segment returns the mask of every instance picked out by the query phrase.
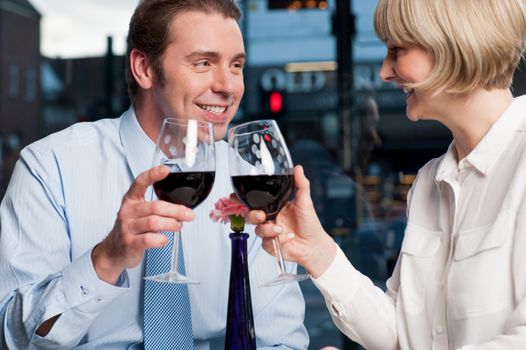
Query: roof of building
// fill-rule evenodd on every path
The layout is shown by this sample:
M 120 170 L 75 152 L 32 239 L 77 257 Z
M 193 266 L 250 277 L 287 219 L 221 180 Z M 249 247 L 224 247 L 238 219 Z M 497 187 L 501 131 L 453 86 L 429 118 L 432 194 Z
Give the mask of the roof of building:
M 0 0 L 0 10 L 8 11 L 23 16 L 31 18 L 40 19 L 41 15 L 39 11 L 27 0 Z

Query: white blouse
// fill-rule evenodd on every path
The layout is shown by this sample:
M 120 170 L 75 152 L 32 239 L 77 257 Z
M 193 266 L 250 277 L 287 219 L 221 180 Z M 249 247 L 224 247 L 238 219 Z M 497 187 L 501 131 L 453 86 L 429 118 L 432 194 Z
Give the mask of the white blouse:
M 408 222 L 398 261 L 385 293 L 352 266 L 340 249 L 329 269 L 314 282 L 323 294 L 334 321 L 345 334 L 369 349 L 460 349 L 464 350 L 485 349 L 526 349 L 526 96 L 516 98 L 472 152 L 457 163 L 453 143 L 442 157 L 432 160 L 420 170 L 408 198 Z

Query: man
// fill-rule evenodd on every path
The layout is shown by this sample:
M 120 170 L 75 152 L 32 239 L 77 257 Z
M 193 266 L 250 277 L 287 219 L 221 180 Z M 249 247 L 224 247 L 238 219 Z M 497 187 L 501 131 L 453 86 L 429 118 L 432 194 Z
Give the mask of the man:
M 142 0 L 131 19 L 129 31 L 127 77 L 133 107 L 119 118 L 78 124 L 33 144 L 22 151 L 0 211 L 0 339 L 11 349 L 55 348 L 104 349 L 143 349 L 143 258 L 147 249 L 167 245 L 167 237 L 157 232 L 179 230 L 185 221 L 182 236 L 187 273 L 202 284 L 189 287 L 194 344 L 197 349 L 207 349 L 209 339 L 224 335 L 228 291 L 230 243 L 226 226 L 212 223 L 207 214 L 217 199 L 232 192 L 226 165 L 226 145 L 223 140 L 216 143 L 218 167 L 214 187 L 208 199 L 194 210 L 162 201 L 145 201 L 150 198 L 149 186 L 166 176 L 168 171 L 165 167 L 150 168 L 156 139 L 165 116 L 199 119 L 213 123 L 216 139 L 221 140 L 237 110 L 244 91 L 243 70 L 245 55 L 241 33 L 237 23 L 240 13 L 233 0 Z M 257 342 L 259 347 L 307 348 L 308 338 L 303 324 L 304 302 L 297 284 L 268 288 L 254 288 L 275 274 L 275 260 L 261 249 L 261 241 L 252 234 L 249 243 L 249 259 L 252 281 L 252 296 Z M 170 324 L 162 324 L 160 328 L 170 335 Z
M 378 124 L 380 117 L 378 105 L 375 96 L 375 92 L 372 87 L 366 86 L 363 92 L 359 97 L 358 102 L 358 112 L 359 118 L 357 118 L 354 130 L 358 130 L 358 134 L 353 136 L 356 141 L 353 142 L 356 149 L 355 162 L 356 166 L 354 170 L 356 176 L 361 176 L 368 173 L 369 161 L 374 150 L 381 145 L 382 141 L 378 132 Z

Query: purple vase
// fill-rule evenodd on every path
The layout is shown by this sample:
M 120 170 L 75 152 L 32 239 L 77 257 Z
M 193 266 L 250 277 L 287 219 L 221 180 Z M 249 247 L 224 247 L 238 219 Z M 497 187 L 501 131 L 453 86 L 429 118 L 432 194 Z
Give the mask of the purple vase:
M 256 350 L 255 332 L 252 309 L 248 267 L 247 240 L 249 235 L 243 232 L 239 233 L 235 232 L 229 235 L 231 242 L 232 251 L 228 306 L 225 345 L 225 349 L 246 350 Z

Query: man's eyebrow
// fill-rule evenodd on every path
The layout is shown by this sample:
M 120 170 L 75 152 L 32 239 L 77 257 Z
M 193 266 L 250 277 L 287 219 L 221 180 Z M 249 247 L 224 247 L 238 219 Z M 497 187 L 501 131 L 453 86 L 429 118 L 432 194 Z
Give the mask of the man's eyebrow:
M 246 54 L 244 53 L 240 53 L 236 55 L 235 55 L 233 59 L 236 60 L 246 60 Z
M 212 51 L 195 51 L 186 56 L 186 60 L 191 60 L 206 57 L 206 58 L 210 58 L 219 59 L 220 55 L 218 52 Z
M 217 60 L 221 57 L 221 54 L 217 52 L 213 51 L 195 51 L 186 56 L 186 60 L 190 61 L 201 58 L 209 58 Z M 238 54 L 234 56 L 233 60 L 237 60 L 240 59 L 245 60 L 247 55 L 243 52 Z

